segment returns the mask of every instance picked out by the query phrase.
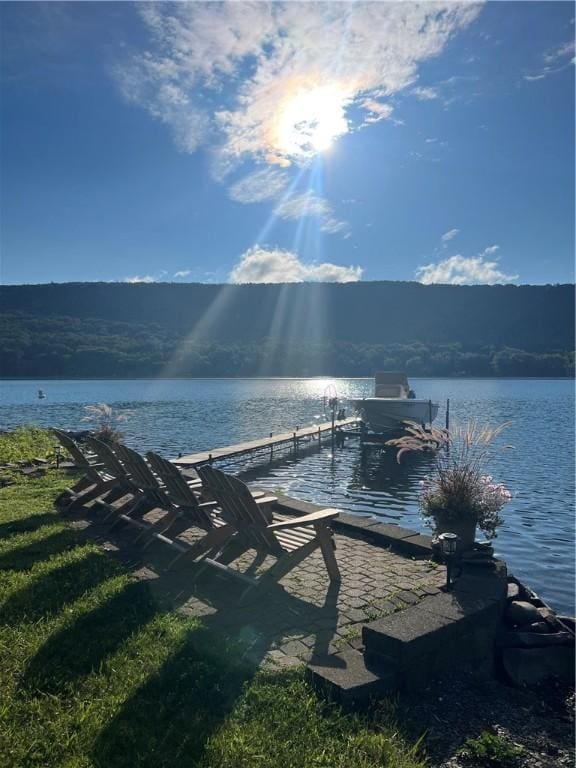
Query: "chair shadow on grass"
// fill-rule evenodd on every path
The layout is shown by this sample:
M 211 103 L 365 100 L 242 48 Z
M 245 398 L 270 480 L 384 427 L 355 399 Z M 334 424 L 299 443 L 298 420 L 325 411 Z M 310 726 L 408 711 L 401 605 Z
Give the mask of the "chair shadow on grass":
M 122 768 L 132 765 L 142 768 L 185 768 L 195 765 L 204 753 L 207 740 L 222 724 L 242 693 L 244 684 L 252 678 L 255 672 L 254 667 L 245 663 L 231 661 L 236 651 L 231 644 L 211 631 L 201 627 L 190 632 L 185 641 L 165 662 L 158 674 L 151 675 L 123 705 L 112 721 L 108 723 L 98 736 L 93 749 L 92 760 L 98 768 Z
M 29 543 L 25 543 L 0 554 L 0 570 L 29 570 L 38 562 L 43 561 L 50 557 L 72 549 L 78 545 L 78 539 L 73 529 L 64 529 Z
M 329 588 L 324 606 L 319 607 L 308 604 L 277 586 L 245 607 L 239 608 L 237 603 L 244 586 L 218 577 L 211 571 L 190 589 L 182 589 L 182 582 L 163 585 L 165 589 L 177 592 L 179 601 L 199 600 L 213 612 L 203 617 L 201 627 L 189 633 L 185 642 L 165 663 L 158 673 L 150 677 L 123 705 L 112 721 L 107 724 L 96 740 L 92 758 L 98 768 L 113 768 L 135 764 L 142 768 L 183 768 L 196 765 L 204 754 L 209 737 L 217 731 L 234 708 L 246 683 L 250 681 L 282 630 L 274 625 L 273 615 L 293 617 L 283 624 L 289 634 L 301 626 L 309 629 L 311 618 L 324 618 L 315 638 L 314 653 L 326 654 L 337 623 L 337 587 Z M 269 667 L 269 674 L 278 675 L 278 670 Z
M 60 612 L 66 605 L 71 603 L 118 572 L 108 558 L 101 553 L 89 551 L 85 556 L 57 568 L 45 572 L 29 581 L 26 586 L 9 596 L 0 607 L 0 624 L 14 624 L 20 622 L 34 622 Z
M 192 566 L 150 581 L 132 582 L 92 611 L 80 615 L 47 639 L 29 662 L 20 679 L 20 687 L 29 694 L 64 696 L 93 672 L 98 670 L 131 638 L 165 610 L 167 597 L 171 607 L 192 603 L 190 614 L 202 616 L 200 628 L 190 631 L 157 672 L 149 676 L 121 705 L 96 738 L 91 757 L 95 766 L 110 768 L 133 765 L 143 768 L 188 768 L 203 757 L 209 737 L 218 731 L 242 694 L 244 684 L 253 677 L 261 661 L 283 637 L 292 638 L 301 628 L 301 633 L 314 634 L 314 654 L 325 655 L 338 623 L 337 587 L 328 588 L 324 606 L 316 606 L 289 593 L 279 584 L 263 596 L 257 594 L 251 603 L 240 608 L 237 603 L 245 586 L 208 568 L 196 582 L 192 577 L 198 571 Z M 27 620 L 53 614 L 118 572 L 116 564 L 102 554 L 105 566 L 75 563 L 37 577 L 37 581 L 10 597 L 0 610 L 0 620 Z M 50 555 L 77 545 L 77 532 L 68 531 L 22 550 L 13 567 L 45 558 L 47 545 Z M 146 551 L 146 564 L 155 570 L 163 552 L 154 547 Z M 312 633 L 309 625 L 317 620 L 316 630 Z M 100 557 L 93 553 L 83 560 Z
M 116 652 L 127 639 L 151 621 L 161 610 L 144 582 L 132 582 L 101 604 L 94 610 L 80 616 L 71 625 L 52 635 L 31 660 L 21 679 L 21 686 L 28 689 L 53 694 L 62 693 L 69 684 L 87 676 Z
M 5 539 L 13 535 L 21 533 L 27 533 L 34 532 L 47 525 L 52 525 L 59 522 L 58 517 L 53 513 L 40 513 L 42 514 L 31 515 L 27 517 L 5 522 L 0 524 L 0 540 Z

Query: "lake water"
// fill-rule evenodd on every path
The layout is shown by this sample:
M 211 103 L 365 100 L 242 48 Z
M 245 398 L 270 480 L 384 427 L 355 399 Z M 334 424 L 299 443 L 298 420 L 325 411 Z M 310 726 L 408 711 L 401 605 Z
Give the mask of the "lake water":
M 574 616 L 574 383 L 566 380 L 483 380 L 425 379 L 411 381 L 419 396 L 444 402 L 450 397 L 452 422 L 475 418 L 494 424 L 513 422 L 502 438 L 515 449 L 497 454 L 490 473 L 514 492 L 514 500 L 504 508 L 505 521 L 494 543 L 497 555 L 506 559 L 510 570 L 534 589 L 556 609 Z M 90 427 L 82 421 L 85 405 L 105 402 L 117 409 L 130 411 L 130 419 L 121 425 L 127 444 L 141 451 L 153 449 L 169 457 L 215 448 L 327 420 L 322 401 L 329 384 L 334 384 L 343 407 L 346 398 L 372 394 L 372 379 L 280 379 L 244 380 L 198 380 L 32 381 L 0 381 L 0 428 L 7 429 L 23 424 L 51 425 L 76 430 Z M 249 478 L 259 484 L 309 501 L 336 506 L 357 514 L 371 513 L 386 521 L 427 532 L 417 507 L 418 482 L 430 466 L 428 457 L 412 457 L 399 467 L 389 452 L 374 451 L 363 455 L 356 441 L 350 441 L 333 455 L 329 447 L 299 459 L 253 470 Z M 45 400 L 37 400 L 38 388 L 46 392 Z M 445 422 L 443 406 L 436 423 Z

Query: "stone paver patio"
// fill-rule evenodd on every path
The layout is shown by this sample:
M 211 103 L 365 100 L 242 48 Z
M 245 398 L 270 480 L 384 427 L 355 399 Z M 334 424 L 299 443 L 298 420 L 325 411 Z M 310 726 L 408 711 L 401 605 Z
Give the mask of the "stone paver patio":
M 203 569 L 182 559 L 175 572 L 166 573 L 162 570 L 174 553 L 158 543 L 143 550 L 134 545 L 135 531 L 128 526 L 117 526 L 111 533 L 98 522 L 98 514 L 89 512 L 85 521 L 76 524 L 130 566 L 138 577 L 147 580 L 160 599 L 167 600 L 185 614 L 200 617 L 206 626 L 235 637 L 241 642 L 245 658 L 253 663 L 286 666 L 298 664 L 336 652 L 361 647 L 362 625 L 417 604 L 420 600 L 437 593 L 445 580 L 445 570 L 428 559 L 406 556 L 370 540 L 361 527 L 351 533 L 348 525 L 345 533 L 335 533 L 336 555 L 341 573 L 341 582 L 331 584 L 320 551 L 315 551 L 272 589 L 261 595 L 255 593 L 252 601 L 239 608 L 237 600 L 247 585 L 209 566 Z M 275 561 L 271 558 L 255 563 L 255 552 L 250 551 L 233 564 L 243 571 L 251 567 L 266 568 Z M 194 539 L 193 528 L 179 537 L 189 541 Z
M 279 588 L 265 594 L 246 607 L 238 608 L 234 601 L 238 593 L 236 585 L 230 585 L 231 578 L 208 569 L 197 587 L 203 591 L 190 597 L 182 606 L 187 613 L 202 615 L 223 610 L 222 620 L 230 627 L 253 635 L 253 654 L 284 665 L 345 649 L 360 647 L 362 625 L 415 604 L 422 598 L 437 593 L 445 578 L 443 570 L 430 561 L 410 559 L 361 539 L 335 533 L 337 549 L 336 554 L 342 578 L 340 584 L 331 584 L 320 551 L 316 551 L 282 580 Z M 226 605 L 220 606 L 215 592 L 220 592 L 220 583 L 227 598 Z M 251 558 L 249 554 L 238 562 L 240 570 L 249 567 Z

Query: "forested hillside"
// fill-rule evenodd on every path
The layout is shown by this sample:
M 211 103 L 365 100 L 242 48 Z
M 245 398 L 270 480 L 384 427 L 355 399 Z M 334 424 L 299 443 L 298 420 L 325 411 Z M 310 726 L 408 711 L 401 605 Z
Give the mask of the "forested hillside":
M 416 283 L 362 282 L 349 284 L 240 285 L 172 284 L 56 284 L 32 286 L 6 286 L 0 289 L 0 367 L 3 377 L 93 377 L 307 375 L 372 375 L 376 369 L 403 369 L 410 375 L 529 376 L 562 376 L 574 374 L 574 286 L 426 286 Z

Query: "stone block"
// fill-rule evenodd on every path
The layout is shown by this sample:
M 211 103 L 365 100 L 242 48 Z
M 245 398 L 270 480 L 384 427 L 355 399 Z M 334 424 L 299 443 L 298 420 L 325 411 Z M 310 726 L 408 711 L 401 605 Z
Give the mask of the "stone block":
M 348 514 L 343 512 L 339 516 L 334 522 L 334 527 L 337 531 L 341 530 L 347 533 L 352 533 L 356 532 L 361 533 L 368 528 L 370 528 L 376 524 L 376 519 L 372 516 L 364 516 Z
M 416 557 L 431 557 L 432 553 L 432 538 L 429 536 L 421 534 L 415 534 L 415 535 L 397 540 L 393 545 L 395 549 L 403 554 Z
M 417 658 L 431 653 L 442 643 L 446 641 L 454 622 L 450 619 L 438 614 L 422 610 L 420 604 L 371 623 L 363 627 L 363 642 L 367 650 L 393 659 L 403 666 Z
M 495 629 L 500 613 L 498 603 L 490 597 L 473 592 L 452 592 L 440 593 L 422 600 L 419 607 L 424 610 L 452 620 L 461 622 L 465 625 L 474 624 L 485 627 L 489 625 Z
M 507 591 L 507 586 L 506 577 L 501 568 L 497 567 L 493 570 L 473 573 L 465 571 L 462 576 L 456 579 L 454 586 L 454 593 L 460 595 L 467 593 L 489 598 L 502 603 L 506 599 Z
M 538 684 L 549 678 L 561 679 L 573 683 L 574 679 L 574 653 L 571 647 L 551 647 L 526 649 L 516 648 L 505 648 L 502 653 L 502 660 L 504 668 L 512 682 L 520 686 Z
M 418 536 L 417 532 L 399 526 L 383 523 L 377 523 L 371 526 L 370 531 L 371 535 L 377 535 L 377 536 L 390 541 L 390 543 L 396 543 L 401 540 Z
M 306 676 L 313 686 L 329 694 L 332 698 L 341 703 L 355 703 L 366 702 L 371 698 L 384 696 L 395 690 L 396 684 L 396 675 L 393 669 L 386 670 L 380 666 L 377 671 L 367 668 L 363 654 L 355 650 L 346 650 L 341 652 L 313 660 L 307 667 Z
M 436 674 L 437 669 L 437 665 L 431 662 L 430 658 L 419 658 L 401 670 L 398 680 L 398 687 L 400 691 L 407 692 L 413 692 L 424 689 L 429 686 Z

